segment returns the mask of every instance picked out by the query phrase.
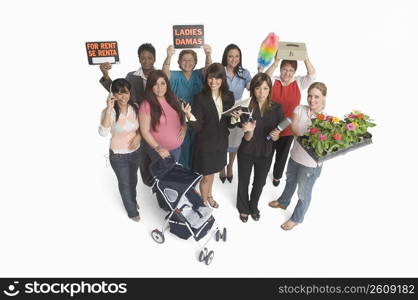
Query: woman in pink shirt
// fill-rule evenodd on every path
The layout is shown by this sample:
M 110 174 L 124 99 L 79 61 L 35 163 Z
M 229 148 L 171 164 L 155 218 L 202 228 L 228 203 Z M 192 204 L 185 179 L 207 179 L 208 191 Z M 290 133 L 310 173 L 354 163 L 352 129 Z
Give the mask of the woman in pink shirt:
M 160 70 L 155 70 L 149 75 L 145 90 L 145 97 L 140 106 L 139 112 L 140 128 L 142 136 L 146 143 L 147 151 L 150 156 L 151 160 L 155 160 L 161 157 L 163 159 L 171 155 L 178 162 L 181 152 L 181 145 L 183 141 L 186 129 L 184 114 L 180 103 L 170 88 L 169 82 L 167 76 Z
M 122 77 L 113 81 L 107 101 L 107 107 L 103 110 L 101 118 L 101 124 L 99 128 L 99 135 L 106 136 L 110 133 L 112 134 L 109 152 L 109 157 L 110 163 L 117 177 L 121 197 L 129 218 L 137 222 L 140 220 L 138 209 L 140 209 L 136 201 L 137 174 L 139 166 L 139 152 L 141 137 L 139 133 L 138 107 L 131 97 L 131 84 Z

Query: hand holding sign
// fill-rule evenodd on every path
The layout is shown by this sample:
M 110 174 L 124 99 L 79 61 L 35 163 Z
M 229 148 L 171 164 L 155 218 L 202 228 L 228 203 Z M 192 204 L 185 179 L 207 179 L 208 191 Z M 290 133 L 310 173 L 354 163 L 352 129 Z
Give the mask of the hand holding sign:
M 113 66 L 109 63 L 108 62 L 100 64 L 100 69 L 102 73 L 104 78 L 107 79 L 109 78 L 109 74 L 108 72 L 112 67 Z
M 168 46 L 167 51 L 167 57 L 171 57 L 170 58 L 175 54 L 175 49 L 173 45 L 169 45 L 171 46 Z
M 203 49 L 206 56 L 211 55 L 212 51 L 212 49 L 210 45 L 206 44 L 204 46 L 203 44 Z

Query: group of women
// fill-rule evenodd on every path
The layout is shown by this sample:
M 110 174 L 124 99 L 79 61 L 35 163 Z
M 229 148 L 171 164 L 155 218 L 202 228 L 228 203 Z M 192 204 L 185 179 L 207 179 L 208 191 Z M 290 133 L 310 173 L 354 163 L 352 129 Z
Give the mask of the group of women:
M 307 57 L 304 62 L 308 73 L 304 76 L 295 76 L 297 62 L 275 58 L 274 62 L 266 71 L 259 69 L 257 74 L 252 78 L 249 71 L 242 67 L 242 54 L 238 45 L 230 44 L 225 48 L 221 63 L 212 63 L 210 45 L 202 46 L 206 57 L 204 67 L 196 70 L 197 54 L 192 50 L 182 50 L 178 56 L 179 71 L 170 70 L 171 60 L 176 51 L 172 45 L 168 47 L 162 70 L 154 70 L 155 50 L 151 44 L 143 44 L 137 49 L 141 67 L 136 71 L 128 73 L 125 79 L 111 80 L 108 73 L 111 65 L 106 63 L 99 66 L 104 76 L 99 80 L 109 92 L 107 107 L 103 110 L 99 131 L 102 136 L 112 133 L 110 145 L 110 162 L 118 180 L 121 197 L 129 217 L 136 222 L 140 220 L 136 196 L 137 172 L 140 167 L 143 182 L 150 186 L 152 181 L 149 169 L 150 162 L 170 156 L 186 167 L 203 175 L 199 188 L 204 203 L 214 208 L 220 207 L 213 193 L 213 184 L 216 173 L 223 183 L 233 181 L 233 164 L 236 156 L 238 163 L 238 179 L 237 206 L 240 220 L 245 223 L 250 215 L 255 222 L 261 218 L 258 204 L 273 158 L 274 151 L 276 151 L 273 175 L 273 186 L 279 185 L 290 150 L 290 155 L 286 175 L 286 185 L 283 193 L 277 201 L 270 201 L 269 206 L 286 210 L 297 186 L 299 199 L 291 218 L 280 226 L 285 230 L 289 230 L 302 221 L 310 202 L 313 184 L 322 170 L 293 138 L 294 135 L 303 135 L 310 124 L 311 116 L 322 111 L 325 103 L 326 87 L 323 83 L 314 83 L 315 70 Z M 241 100 L 245 88 L 249 90 L 251 119 L 244 112 L 223 113 L 234 106 L 235 101 Z M 276 127 L 284 117 L 292 117 L 291 127 L 281 132 Z M 308 88 L 308 105 L 300 105 L 301 91 Z M 280 77 L 271 76 L 280 63 Z M 250 195 L 248 189 L 253 168 L 254 176 Z

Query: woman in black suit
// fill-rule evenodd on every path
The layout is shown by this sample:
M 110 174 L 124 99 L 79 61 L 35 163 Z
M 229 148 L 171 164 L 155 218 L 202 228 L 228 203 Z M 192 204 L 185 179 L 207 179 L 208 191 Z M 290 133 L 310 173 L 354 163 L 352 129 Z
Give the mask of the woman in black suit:
M 234 103 L 234 97 L 232 92 L 230 92 L 227 83 L 225 69 L 223 65 L 218 63 L 213 63 L 207 68 L 204 86 L 201 92 L 195 96 L 190 114 L 190 108 L 185 110 L 187 120 L 189 125 L 197 134 L 194 147 L 193 160 L 193 170 L 204 175 L 200 183 L 200 192 L 204 202 L 214 208 L 218 208 L 218 203 L 213 199 L 212 190 L 214 175 L 223 169 L 227 162 L 227 153 L 229 132 L 228 127 L 234 127 L 231 123 L 231 118 L 221 114 L 225 111 L 231 108 Z
M 243 123 L 244 136 L 238 150 L 238 181 L 237 208 L 240 214 L 240 218 L 243 223 L 247 222 L 249 213 L 255 221 L 258 221 L 260 217 L 258 206 L 258 202 L 262 192 L 271 165 L 273 153 L 273 142 L 279 139 L 280 131 L 276 128 L 278 124 L 284 117 L 280 104 L 275 103 L 271 101 L 272 87 L 272 83 L 270 77 L 264 73 L 258 73 L 252 80 L 250 84 L 250 93 L 251 99 L 249 108 L 252 112 L 252 117 L 254 121 Z M 248 195 L 248 188 L 250 184 L 250 179 L 253 167 L 254 169 L 254 177 L 252 185 L 251 196 Z

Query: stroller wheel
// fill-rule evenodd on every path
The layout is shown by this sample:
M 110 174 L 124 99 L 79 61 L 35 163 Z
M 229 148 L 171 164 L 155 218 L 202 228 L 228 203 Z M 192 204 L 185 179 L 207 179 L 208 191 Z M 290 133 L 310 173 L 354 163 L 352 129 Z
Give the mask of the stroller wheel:
M 227 231 L 225 227 L 223 229 L 222 238 L 225 243 L 227 239 Z
M 165 239 L 163 233 L 158 230 L 159 229 L 154 229 L 151 233 L 151 235 L 154 241 L 160 244 L 164 243 Z
M 205 259 L 205 254 L 203 250 L 202 250 L 199 255 L 199 262 L 203 262 Z
M 199 262 L 203 262 L 208 253 L 208 249 L 206 248 L 207 247 L 203 248 L 203 251 L 202 249 L 199 255 Z
M 221 237 L 221 234 L 219 230 L 217 230 L 215 235 L 215 239 L 217 243 L 220 239 Z
M 214 251 L 210 251 L 206 257 L 205 256 L 205 261 L 206 265 L 209 265 L 212 261 L 214 257 Z

